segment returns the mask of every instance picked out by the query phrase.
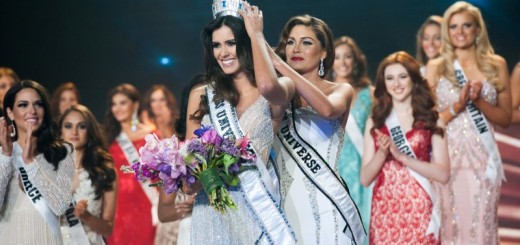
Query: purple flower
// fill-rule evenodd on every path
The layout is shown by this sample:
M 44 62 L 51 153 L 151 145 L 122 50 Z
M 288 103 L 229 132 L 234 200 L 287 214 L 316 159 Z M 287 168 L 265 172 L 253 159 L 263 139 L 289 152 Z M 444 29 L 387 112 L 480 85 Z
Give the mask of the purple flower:
M 240 168 L 239 169 L 239 164 L 237 163 L 230 165 L 228 171 L 230 173 L 238 173 Z
M 208 156 L 208 152 L 204 144 L 201 142 L 197 140 L 191 140 L 189 144 L 187 150 L 190 153 L 197 153 L 205 158 L 209 157 Z
M 233 141 L 227 139 L 225 140 L 224 140 L 219 150 L 230 155 L 238 157 L 239 155 L 240 157 L 240 150 L 235 144 Z
M 213 129 L 212 129 L 205 131 L 201 138 L 202 142 L 202 143 L 206 144 L 219 145 L 222 143 L 222 137 L 218 135 L 217 131 Z
M 203 137 L 202 136 L 206 131 L 211 129 L 211 127 L 209 126 L 202 125 L 201 128 L 198 129 L 194 131 L 194 134 L 199 138 Z

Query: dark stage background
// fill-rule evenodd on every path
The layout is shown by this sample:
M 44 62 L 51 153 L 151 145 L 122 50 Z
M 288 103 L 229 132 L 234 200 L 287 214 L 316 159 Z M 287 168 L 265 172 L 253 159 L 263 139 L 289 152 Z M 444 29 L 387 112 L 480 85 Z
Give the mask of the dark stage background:
M 81 102 L 91 108 L 98 118 L 102 119 L 106 105 L 106 94 L 109 89 L 123 82 L 132 83 L 144 92 L 153 83 L 165 83 L 179 97 L 184 86 L 194 75 L 203 71 L 202 47 L 199 36 L 200 31 L 212 18 L 210 0 L 178 0 L 116 1 L 84 0 L 68 1 L 62 0 L 48 1 L 2 0 L 0 4 L 0 66 L 12 67 L 23 79 L 33 79 L 43 84 L 51 91 L 61 83 L 67 81 L 74 81 L 81 90 Z M 265 21 L 265 35 L 270 44 L 274 46 L 285 23 L 292 16 L 305 13 L 319 17 L 328 23 L 336 36 L 349 35 L 355 39 L 367 56 L 371 76 L 375 73 L 379 60 L 393 52 L 401 49 L 415 54 L 415 33 L 426 17 L 433 14 L 442 15 L 445 9 L 455 1 L 433 1 L 401 0 L 393 1 L 376 0 L 356 1 L 326 0 L 316 1 L 303 0 L 297 1 L 263 0 L 251 2 L 263 10 Z M 481 9 L 487 23 L 492 43 L 497 53 L 505 57 L 510 66 L 520 60 L 520 0 L 481 0 L 471 2 Z M 164 57 L 171 59 L 170 65 L 162 65 L 160 61 Z
M 82 103 L 88 106 L 101 121 L 106 107 L 106 95 L 109 89 L 123 82 L 131 83 L 144 92 L 154 83 L 164 83 L 180 98 L 182 89 L 194 75 L 203 71 L 202 47 L 199 36 L 200 31 L 212 19 L 211 0 L 140 0 L 113 1 L 87 0 L 61 0 L 51 1 L 1 0 L 0 5 L 0 66 L 12 67 L 23 79 L 33 79 L 43 84 L 51 91 L 64 81 L 73 81 L 79 87 Z M 380 59 L 393 52 L 403 49 L 415 55 L 415 33 L 425 18 L 433 14 L 442 15 L 445 9 L 455 1 L 444 0 L 433 1 L 401 0 L 392 1 L 380 0 L 350 1 L 342 0 L 299 1 L 269 0 L 251 0 L 253 4 L 260 6 L 264 14 L 264 33 L 271 46 L 276 45 L 281 31 L 286 21 L 294 15 L 309 14 L 320 18 L 328 23 L 336 36 L 349 35 L 355 39 L 368 58 L 370 75 L 372 79 Z M 520 60 L 520 0 L 477 0 L 469 1 L 480 8 L 486 21 L 491 40 L 496 52 L 506 58 L 510 68 Z M 518 155 L 520 126 L 515 126 L 501 132 L 514 137 L 501 140 L 499 145 L 503 156 L 509 181 L 504 184 L 499 211 L 502 241 L 520 242 L 520 195 L 518 191 L 520 184 L 520 163 Z M 169 58 L 170 64 L 161 64 L 162 58 Z

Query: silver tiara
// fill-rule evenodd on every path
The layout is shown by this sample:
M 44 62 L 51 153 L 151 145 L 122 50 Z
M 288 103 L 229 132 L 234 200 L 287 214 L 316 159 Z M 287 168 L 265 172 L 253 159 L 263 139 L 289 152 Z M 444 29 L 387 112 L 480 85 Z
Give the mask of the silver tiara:
M 218 18 L 218 17 L 230 15 L 236 17 L 241 18 L 240 14 L 238 12 L 239 10 L 243 10 L 244 9 L 243 4 L 244 1 L 240 0 L 214 0 L 212 6 L 212 10 L 214 19 Z

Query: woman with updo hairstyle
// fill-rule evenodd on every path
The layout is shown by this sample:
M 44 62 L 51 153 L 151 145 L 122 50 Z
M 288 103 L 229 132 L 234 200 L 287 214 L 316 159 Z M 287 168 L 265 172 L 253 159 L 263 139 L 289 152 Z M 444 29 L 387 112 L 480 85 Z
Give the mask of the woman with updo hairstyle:
M 71 192 L 71 187 L 74 168 L 74 159 L 71 145 L 65 142 L 57 137 L 57 127 L 51 116 L 48 96 L 45 88 L 36 82 L 29 80 L 24 80 L 13 85 L 7 92 L 3 101 L 4 109 L 4 117 L 0 119 L 0 142 L 1 146 L 0 163 L 0 237 L 4 243 L 17 244 L 62 244 L 59 220 L 59 216 L 65 213 L 72 197 Z
M 125 83 L 117 86 L 109 91 L 104 125 L 106 134 L 110 145 L 108 151 L 114 161 L 114 167 L 118 172 L 123 165 L 131 165 L 139 160 L 139 154 L 138 149 L 146 144 L 145 136 L 154 131 L 139 122 L 138 117 L 140 111 L 141 99 L 139 91 L 131 84 Z M 155 235 L 155 225 L 158 221 L 156 215 L 156 208 L 158 201 L 158 194 L 157 190 L 146 183 L 139 182 L 132 174 L 122 174 L 118 176 L 118 187 L 115 217 L 113 232 L 108 240 L 108 244 L 153 244 Z
M 449 163 L 446 140 L 442 121 L 438 119 L 433 94 L 427 82 L 420 73 L 420 66 L 408 53 L 400 51 L 390 55 L 381 62 L 377 71 L 372 112 L 371 117 L 367 120 L 364 139 L 363 166 L 361 170 L 361 181 L 366 187 L 373 183 L 369 244 L 439 244 L 440 216 L 435 204 L 436 196 L 432 182 L 446 183 L 449 178 Z
M 440 187 L 441 193 L 443 227 L 441 242 L 447 244 L 499 244 L 497 213 L 501 184 L 505 177 L 500 154 L 494 136 L 493 127 L 497 125 L 504 128 L 511 124 L 512 107 L 509 74 L 505 59 L 494 53 L 482 15 L 478 8 L 467 2 L 460 1 L 451 5 L 443 14 L 441 55 L 427 64 L 426 76 L 437 97 L 437 105 L 440 117 L 445 122 L 451 163 L 451 178 L 447 184 Z
M 92 113 L 87 107 L 78 104 L 72 106 L 64 111 L 58 121 L 60 137 L 74 146 L 76 158 L 75 172 L 73 182 L 73 197 L 74 203 L 69 207 L 68 216 L 62 216 L 62 233 L 64 244 L 74 244 L 80 241 L 87 241 L 91 244 L 105 244 L 104 238 L 110 236 L 113 230 L 113 226 L 116 207 L 116 200 L 117 186 L 116 173 L 113 166 L 112 158 L 107 151 L 106 143 L 100 126 Z M 82 236 L 75 236 L 71 231 L 71 227 L 75 226 L 78 219 L 82 223 L 82 227 L 85 231 Z M 73 214 L 77 219 L 69 217 Z
M 275 164 L 279 177 L 282 199 L 281 206 L 295 231 L 299 244 L 350 244 L 362 244 L 367 236 L 358 210 L 348 191 L 347 183 L 351 180 L 343 180 L 338 174 L 338 158 L 344 138 L 344 130 L 348 117 L 354 90 L 350 84 L 327 81 L 325 76 L 333 66 L 335 55 L 332 31 L 323 20 L 307 15 L 301 15 L 290 18 L 282 31 L 276 53 L 270 52 L 275 69 L 283 76 L 294 82 L 296 94 L 281 123 L 281 129 L 274 141 Z

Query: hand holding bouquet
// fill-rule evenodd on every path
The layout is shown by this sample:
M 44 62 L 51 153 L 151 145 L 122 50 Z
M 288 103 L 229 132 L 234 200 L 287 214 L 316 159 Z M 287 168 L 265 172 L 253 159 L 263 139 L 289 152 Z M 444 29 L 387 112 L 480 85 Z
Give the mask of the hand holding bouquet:
M 160 140 L 155 134 L 149 134 L 145 136 L 146 144 L 139 149 L 140 157 L 140 162 L 133 163 L 131 166 L 122 166 L 121 169 L 124 173 L 134 173 L 137 180 L 142 181 L 151 181 L 150 186 L 161 186 L 167 194 L 175 192 L 178 190 L 183 180 L 188 183 L 194 183 L 195 179 L 187 169 L 180 151 L 181 144 L 176 136 Z
M 226 188 L 228 186 L 236 186 L 240 183 L 238 175 L 243 163 L 249 160 L 255 160 L 256 156 L 248 151 L 249 139 L 243 138 L 238 140 L 230 139 L 226 139 L 220 136 L 214 128 L 204 126 L 194 132 L 199 137 L 190 140 L 186 143 L 184 160 L 189 170 L 188 174 L 198 179 L 209 198 L 210 204 L 214 209 L 222 213 L 226 211 L 226 208 L 236 209 L 236 205 L 229 194 Z

